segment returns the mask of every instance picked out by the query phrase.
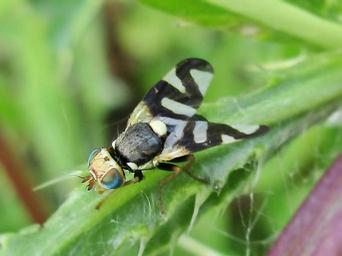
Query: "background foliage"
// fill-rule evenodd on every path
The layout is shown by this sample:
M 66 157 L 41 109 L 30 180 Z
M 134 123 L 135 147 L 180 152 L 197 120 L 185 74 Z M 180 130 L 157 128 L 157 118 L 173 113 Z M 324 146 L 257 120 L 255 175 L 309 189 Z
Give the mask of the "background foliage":
M 325 170 L 342 150 L 341 118 L 337 111 L 341 104 L 342 94 L 341 52 L 338 48 L 342 45 L 342 6 L 339 1 L 211 0 L 164 1 L 160 0 L 122 1 L 81 1 L 1 0 L 0 5 L 0 185 L 0 255 L 75 255 L 105 255 L 137 253 L 149 255 L 161 255 L 170 250 L 177 255 L 256 255 L 265 254 L 292 215 Z M 144 182 L 115 191 L 100 210 L 94 210 L 101 198 L 93 192 L 87 192 L 80 186 L 78 178 L 71 178 L 38 192 L 31 192 L 34 186 L 57 177 L 63 177 L 77 170 L 85 171 L 88 152 L 95 147 L 109 144 L 124 124 L 124 120 L 145 92 L 177 62 L 188 57 L 200 57 L 208 60 L 215 67 L 215 78 L 199 111 L 213 121 L 231 123 L 264 123 L 272 126 L 272 131 L 262 138 L 200 153 L 193 171 L 210 179 L 211 186 L 203 185 L 182 174 L 175 180 L 161 187 L 158 182 L 168 174 L 156 170 L 149 172 Z M 54 212 L 42 228 L 31 224 L 43 221 Z

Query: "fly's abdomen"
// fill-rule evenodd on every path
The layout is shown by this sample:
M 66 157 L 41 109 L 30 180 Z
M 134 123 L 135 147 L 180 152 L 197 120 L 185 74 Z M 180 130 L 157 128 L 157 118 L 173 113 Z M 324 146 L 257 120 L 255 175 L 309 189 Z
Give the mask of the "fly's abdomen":
M 118 154 L 126 161 L 135 163 L 139 165 L 143 164 L 151 160 L 155 156 L 162 151 L 163 146 L 163 142 L 161 138 L 155 133 L 147 123 L 137 123 L 130 127 L 123 133 L 118 137 L 115 143 L 115 148 Z

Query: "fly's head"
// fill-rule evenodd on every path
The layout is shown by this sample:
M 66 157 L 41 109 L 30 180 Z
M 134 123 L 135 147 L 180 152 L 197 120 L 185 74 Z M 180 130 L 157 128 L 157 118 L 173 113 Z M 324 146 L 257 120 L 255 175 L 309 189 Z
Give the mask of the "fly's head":
M 91 190 L 96 184 L 99 191 L 111 189 L 115 189 L 123 185 L 125 181 L 125 175 L 123 170 L 121 166 L 115 161 L 106 148 L 99 148 L 92 151 L 88 159 L 88 167 L 90 175 L 86 177 L 84 181 L 88 181 L 88 190 Z

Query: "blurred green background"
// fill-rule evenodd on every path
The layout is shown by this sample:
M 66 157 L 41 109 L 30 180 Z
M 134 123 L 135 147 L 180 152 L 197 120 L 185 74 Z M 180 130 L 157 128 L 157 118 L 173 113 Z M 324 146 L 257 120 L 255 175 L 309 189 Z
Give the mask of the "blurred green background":
M 319 47 L 283 33 L 273 31 L 249 21 L 231 16 L 216 16 L 217 20 L 201 15 L 185 20 L 159 11 L 141 3 L 133 1 L 110 1 L 80 0 L 44 1 L 40 0 L 22 1 L 2 0 L 0 4 L 0 204 L 0 233 L 15 232 L 31 223 L 44 221 L 65 199 L 73 187 L 80 186 L 76 176 L 40 191 L 32 192 L 32 188 L 45 182 L 85 168 L 88 154 L 95 147 L 109 145 L 123 127 L 130 112 L 147 90 L 165 74 L 174 64 L 187 57 L 197 57 L 207 59 L 215 67 L 215 77 L 204 102 L 213 102 L 224 96 L 236 97 L 268 85 L 281 76 L 281 69 L 294 64 L 311 55 L 323 51 Z M 203 216 L 190 234 L 181 238 L 176 250 L 177 255 L 191 255 L 188 246 L 192 244 L 206 246 L 202 252 L 213 249 L 228 255 L 260 255 L 264 253 L 325 169 L 339 151 L 342 144 L 342 132 L 335 127 L 316 126 L 291 143 L 266 164 L 255 188 L 233 202 L 222 217 L 213 221 L 211 212 Z M 340 22 L 342 5 L 337 1 L 288 1 L 328 20 Z M 192 16 L 186 10 L 192 1 L 185 1 L 184 13 L 180 17 Z M 278 208 L 279 201 L 286 203 L 287 208 Z M 197 19 L 199 25 L 189 22 Z M 178 11 L 168 10 L 172 14 Z M 142 1 L 152 3 L 157 1 Z

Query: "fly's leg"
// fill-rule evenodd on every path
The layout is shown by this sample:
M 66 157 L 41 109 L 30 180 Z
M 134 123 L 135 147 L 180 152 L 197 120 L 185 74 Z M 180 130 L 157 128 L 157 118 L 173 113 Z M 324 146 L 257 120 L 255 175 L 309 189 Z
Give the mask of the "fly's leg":
M 164 184 L 175 178 L 181 171 L 183 171 L 192 178 L 200 182 L 208 185 L 209 181 L 208 180 L 201 177 L 199 177 L 190 172 L 190 168 L 191 168 L 196 158 L 192 155 L 188 155 L 183 157 L 177 158 L 172 160 L 172 162 L 185 162 L 184 166 L 180 167 L 172 163 L 160 163 L 158 166 L 159 169 L 167 171 L 171 171 L 174 173 L 173 174 L 160 182 Z
M 86 187 L 88 191 L 92 190 L 95 185 L 95 182 L 92 176 L 90 175 L 88 175 L 84 177 L 79 176 L 77 177 L 81 178 L 81 182 L 82 184 L 88 182 L 87 186 Z
M 190 170 L 193 165 L 195 161 L 195 159 L 194 155 L 190 154 L 190 155 L 185 156 L 173 159 L 171 162 L 177 163 L 178 162 L 185 162 L 185 164 L 181 169 L 181 171 L 184 171 L 187 175 L 196 180 L 203 183 L 208 184 L 209 184 L 208 180 L 206 180 L 206 179 L 193 174 Z
M 133 184 L 139 182 L 144 178 L 143 174 L 141 170 L 137 170 L 135 171 L 134 172 L 134 178 L 130 180 L 125 182 L 123 185 L 124 186 L 131 184 Z
M 173 174 L 160 181 L 160 188 L 159 186 L 160 191 L 159 196 L 160 196 L 159 201 L 160 199 L 160 210 L 162 214 L 165 214 L 165 210 L 163 200 L 163 196 L 162 185 L 164 185 L 170 181 L 177 177 L 178 174 L 182 171 L 183 171 L 188 175 L 194 179 L 198 181 L 207 185 L 210 184 L 208 180 L 197 176 L 191 173 L 190 169 L 194 162 L 195 158 L 192 154 L 187 156 L 178 158 L 172 160 L 172 162 L 185 162 L 184 166 L 180 167 L 172 163 L 159 163 L 158 168 L 162 170 L 169 171 L 173 172 Z

